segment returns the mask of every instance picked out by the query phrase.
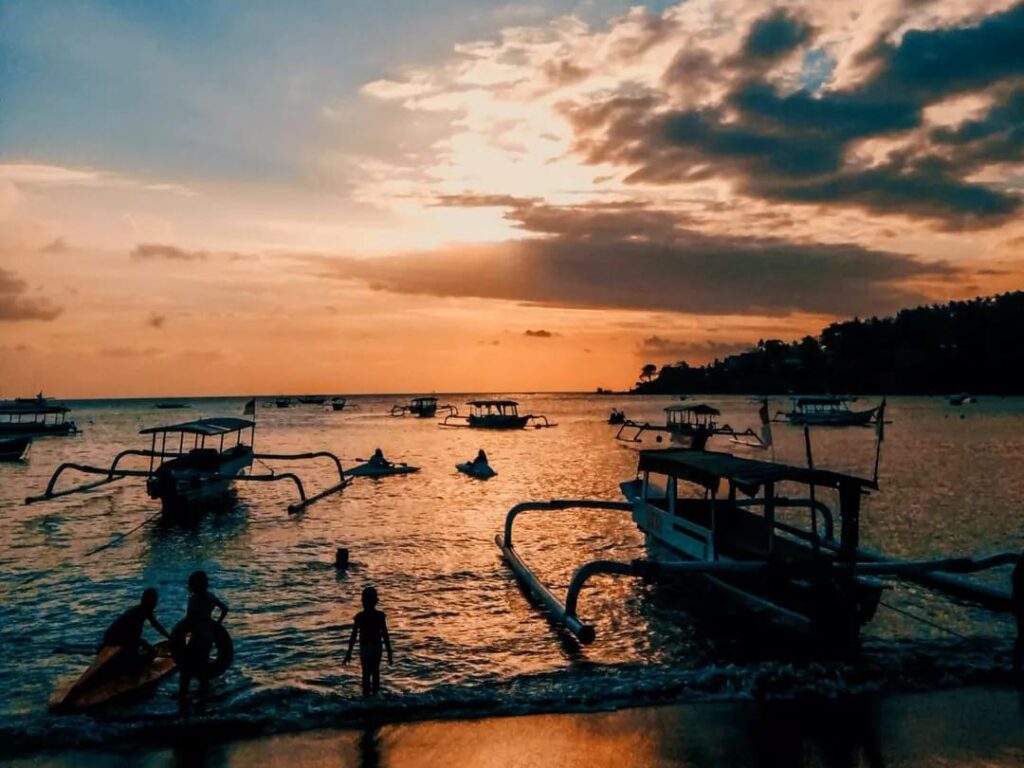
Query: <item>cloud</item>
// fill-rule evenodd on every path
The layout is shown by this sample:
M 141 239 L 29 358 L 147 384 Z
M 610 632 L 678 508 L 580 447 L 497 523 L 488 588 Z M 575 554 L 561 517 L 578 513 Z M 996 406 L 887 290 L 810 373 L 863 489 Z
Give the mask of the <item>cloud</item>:
M 24 280 L 17 277 L 13 272 L 0 268 L 0 321 L 22 321 L 31 320 L 50 321 L 54 319 L 61 313 L 62 309 L 54 305 L 46 298 L 26 296 L 28 287 Z
M 71 250 L 70 247 L 63 238 L 57 237 L 39 249 L 41 253 L 54 254 L 65 253 Z
M 560 334 L 558 334 L 544 329 L 532 330 L 529 329 L 524 332 L 525 336 L 533 338 L 550 339 Z
M 731 179 L 742 194 L 769 200 L 832 206 L 853 206 L 879 213 L 895 213 L 930 221 L 950 230 L 1000 226 L 1018 214 L 1022 200 L 1019 189 L 977 181 L 976 174 L 992 162 L 1021 161 L 1024 138 L 1018 128 L 1022 111 L 1020 91 L 1001 87 L 1024 76 L 1024 3 L 963 26 L 907 31 L 898 42 L 878 42 L 863 55 L 873 74 L 845 90 L 789 90 L 777 82 L 734 74 L 718 102 L 678 109 L 671 101 L 679 85 L 692 88 L 692 74 L 709 70 L 711 56 L 696 49 L 679 54 L 665 72 L 661 90 L 618 92 L 560 107 L 575 129 L 575 149 L 590 163 L 629 166 L 628 184 L 670 185 L 717 177 Z M 754 22 L 730 65 L 747 67 L 754 60 L 773 60 L 811 39 L 812 28 L 780 10 Z M 922 133 L 924 108 L 961 95 L 984 90 L 992 91 L 996 102 L 986 117 L 957 129 Z M 857 154 L 866 141 L 883 139 L 894 144 L 881 158 Z
M 463 246 L 376 258 L 313 256 L 307 258 L 322 275 L 363 282 L 378 290 L 398 293 L 507 300 L 547 306 L 655 310 L 697 314 L 786 315 L 797 311 L 833 315 L 883 313 L 928 299 L 910 285 L 916 280 L 953 281 L 961 272 L 945 262 L 924 262 L 905 255 L 848 244 L 825 244 L 794 242 L 777 238 L 710 235 L 689 228 L 670 212 L 633 205 L 595 205 L 561 207 L 521 200 L 506 214 L 524 230 L 545 235 L 505 243 Z
M 207 251 L 182 249 L 176 246 L 164 244 L 139 244 L 129 253 L 132 259 L 140 261 L 163 259 L 177 261 L 199 261 L 207 259 L 209 255 Z
M 693 359 L 702 361 L 740 353 L 750 349 L 750 343 L 718 342 L 711 340 L 700 341 L 692 340 L 678 340 L 665 338 L 653 335 L 642 340 L 637 347 L 637 352 L 641 357 L 674 361 Z
M 163 328 L 166 322 L 166 316 L 156 313 L 152 313 L 147 320 L 146 324 L 151 327 L 158 330 Z
M 162 352 L 159 349 L 151 347 L 142 349 L 130 347 L 119 346 L 115 347 L 109 347 L 100 349 L 98 353 L 102 356 L 118 359 L 124 359 L 145 358 L 157 356 Z

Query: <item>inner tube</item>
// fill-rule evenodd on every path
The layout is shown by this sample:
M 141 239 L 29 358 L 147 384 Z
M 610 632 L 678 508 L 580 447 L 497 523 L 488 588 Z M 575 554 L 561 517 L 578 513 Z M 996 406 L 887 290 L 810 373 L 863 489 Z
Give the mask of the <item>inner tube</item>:
M 191 633 L 187 620 L 182 619 L 172 630 L 170 640 L 170 649 L 172 657 L 183 674 L 202 680 L 213 680 L 223 675 L 233 662 L 234 652 L 233 641 L 222 624 L 211 621 L 212 634 L 210 646 L 217 650 L 213 658 L 198 659 L 191 645 Z

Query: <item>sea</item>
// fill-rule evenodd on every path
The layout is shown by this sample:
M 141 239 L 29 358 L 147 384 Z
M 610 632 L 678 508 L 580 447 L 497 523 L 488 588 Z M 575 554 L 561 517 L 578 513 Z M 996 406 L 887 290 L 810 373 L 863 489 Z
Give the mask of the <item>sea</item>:
M 828 654 L 773 638 L 751 617 L 719 621 L 663 586 L 622 577 L 595 577 L 580 598 L 579 614 L 597 628 L 596 642 L 580 646 L 526 598 L 493 542 L 513 504 L 558 498 L 620 500 L 619 483 L 635 476 L 638 449 L 668 446 L 649 433 L 641 444 L 618 442 L 607 415 L 616 406 L 637 422 L 664 423 L 671 396 L 499 393 L 519 401 L 522 413 L 544 414 L 557 428 L 506 432 L 442 428 L 437 420 L 387 415 L 408 396 L 355 396 L 340 413 L 312 404 L 277 410 L 257 397 L 256 450 L 275 454 L 330 450 L 351 467 L 380 447 L 388 458 L 421 467 L 416 474 L 354 481 L 345 491 L 291 515 L 287 507 L 297 499 L 291 483 L 241 483 L 228 507 L 188 525 L 163 521 L 141 478 L 128 478 L 93 491 L 26 506 L 24 497 L 42 492 L 54 470 L 65 461 L 105 467 L 120 450 L 150 446 L 142 428 L 211 416 L 241 416 L 248 397 L 188 399 L 184 410 L 157 410 L 153 399 L 69 401 L 80 435 L 36 440 L 27 462 L 0 467 L 0 755 L 174 739 L 179 724 L 173 679 L 148 696 L 87 715 L 51 715 L 46 700 L 58 681 L 81 672 L 108 624 L 150 585 L 161 592 L 156 615 L 170 628 L 184 615 L 188 574 L 206 569 L 213 591 L 231 607 L 225 625 L 235 642 L 235 664 L 212 685 L 207 722 L 224 734 L 263 735 L 381 722 L 599 710 L 655 704 L 779 700 L 935 692 L 969 686 L 1008 686 L 1015 627 L 1010 617 L 956 603 L 915 585 L 891 584 L 856 653 Z M 1024 549 L 1021 503 L 1024 493 L 1024 398 L 990 398 L 958 408 L 939 397 L 889 397 L 883 443 L 872 428 L 810 430 L 813 464 L 870 477 L 879 447 L 879 487 L 861 505 L 862 546 L 900 559 L 989 554 Z M 523 514 L 516 522 L 516 549 L 553 591 L 562 595 L 575 568 L 589 560 L 643 557 L 643 536 L 622 511 L 569 510 Z M 358 666 L 342 663 L 363 587 L 377 587 L 394 646 L 394 665 L 383 669 L 383 694 L 369 701 L 361 698 Z M 714 437 L 708 448 L 803 465 L 808 461 L 804 430 L 776 422 L 772 449 L 761 450 Z M 254 471 L 296 472 L 311 495 L 337 482 L 332 462 L 257 462 Z M 693 397 L 721 409 L 720 422 L 758 429 L 757 402 L 742 396 Z M 484 449 L 498 475 L 485 483 L 458 473 L 454 466 Z M 1010 573 L 1004 567 L 979 577 L 1007 587 Z M 466 401 L 495 393 L 441 396 L 466 412 Z M 349 549 L 351 565 L 340 572 L 334 565 L 338 547 Z M 861 397 L 853 407 L 875 406 L 880 398 Z M 67 474 L 59 486 L 81 481 Z M 775 398 L 772 412 L 788 405 Z

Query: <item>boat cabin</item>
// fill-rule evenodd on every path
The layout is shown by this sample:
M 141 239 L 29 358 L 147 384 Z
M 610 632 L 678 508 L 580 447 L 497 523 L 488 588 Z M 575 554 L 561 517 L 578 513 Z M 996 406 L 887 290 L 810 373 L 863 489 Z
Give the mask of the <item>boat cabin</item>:
M 478 417 L 490 417 L 494 416 L 503 417 L 518 417 L 518 402 L 511 400 L 481 400 L 477 401 L 471 401 L 467 404 L 471 406 L 471 415 Z
M 716 420 L 721 413 L 717 408 L 703 404 L 694 405 L 678 405 L 666 407 L 667 423 L 668 428 L 687 429 L 702 429 L 712 431 L 718 428 Z
M 78 432 L 75 423 L 66 417 L 71 409 L 64 405 L 46 398 L 40 393 L 36 398 L 17 398 L 13 400 L 0 401 L 0 436 L 59 435 L 66 435 Z
M 830 396 L 798 396 L 792 398 L 793 412 L 809 415 L 825 415 L 849 413 L 849 398 Z

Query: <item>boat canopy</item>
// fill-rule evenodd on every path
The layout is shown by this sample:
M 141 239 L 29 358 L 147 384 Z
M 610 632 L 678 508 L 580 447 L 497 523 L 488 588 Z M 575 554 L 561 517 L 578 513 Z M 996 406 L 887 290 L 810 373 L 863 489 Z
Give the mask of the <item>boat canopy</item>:
M 691 413 L 695 415 L 718 416 L 721 412 L 716 408 L 703 404 L 695 404 L 693 405 L 675 405 L 667 407 L 664 410 L 671 413 Z
M 433 402 L 437 402 L 438 398 L 435 396 L 422 396 L 413 398 L 411 402 L 415 404 L 428 403 Z
M 0 415 L 37 415 L 60 414 L 68 413 L 71 409 L 64 405 L 42 398 L 16 398 L 18 399 L 0 401 Z
M 473 401 L 469 401 L 468 405 L 476 407 L 488 407 L 490 406 L 497 407 L 518 406 L 518 402 L 513 400 L 477 400 Z
M 710 490 L 717 490 L 721 479 L 732 481 L 745 493 L 752 496 L 763 484 L 788 481 L 809 485 L 836 488 L 843 486 L 853 486 L 864 489 L 877 489 L 877 482 L 850 475 L 830 471 L 737 457 L 727 453 L 670 449 L 640 451 L 639 471 L 652 472 L 682 479 L 702 486 Z
M 797 396 L 792 398 L 795 407 L 832 405 L 837 406 L 848 402 L 852 399 L 849 397 L 826 395 L 816 395 L 812 396 Z
M 217 436 L 240 431 L 254 427 L 256 423 L 245 419 L 229 417 L 216 417 L 196 420 L 177 424 L 147 428 L 140 430 L 140 434 L 169 433 L 180 433 L 204 436 Z

